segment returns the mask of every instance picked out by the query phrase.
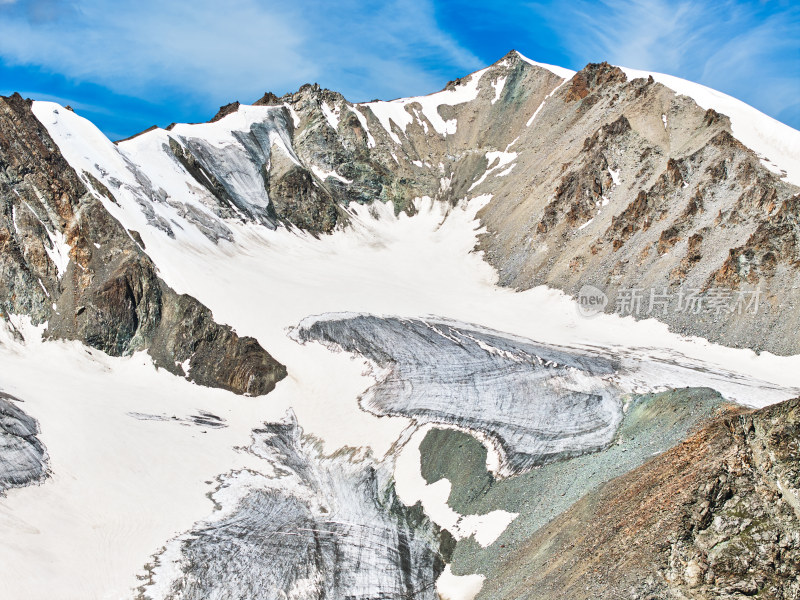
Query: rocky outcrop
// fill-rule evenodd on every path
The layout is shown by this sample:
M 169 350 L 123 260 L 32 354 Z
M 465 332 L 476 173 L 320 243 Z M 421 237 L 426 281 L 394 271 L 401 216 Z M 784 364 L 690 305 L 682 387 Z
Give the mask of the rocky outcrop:
M 112 190 L 87 175 L 88 189 L 62 155 L 42 124 L 31 114 L 30 103 L 17 95 L 0 99 L 0 197 L 3 201 L 0 216 L 0 272 L 0 306 L 4 314 L 28 314 L 35 324 L 47 323 L 46 335 L 51 338 L 76 339 L 116 357 L 146 349 L 159 367 L 201 384 L 253 395 L 269 392 L 286 371 L 251 338 L 241 338 L 228 327 L 215 323 L 209 310 L 193 298 L 177 294 L 160 279 L 136 232 L 128 232 L 102 207 L 101 195 L 116 203 Z
M 296 163 L 289 156 L 273 149 L 267 177 L 269 198 L 277 216 L 286 222 L 312 232 L 330 232 L 336 224 L 338 215 L 337 204 L 327 189 L 318 186 L 311 172 Z
M 619 299 L 634 290 L 646 297 L 639 310 L 621 312 L 638 318 L 657 317 L 679 332 L 701 336 L 729 345 L 789 354 L 800 351 L 798 338 L 781 334 L 799 324 L 785 291 L 797 285 L 794 251 L 793 199 L 799 191 L 767 168 L 758 156 L 732 136 L 728 118 L 712 110 L 703 110 L 686 98 L 647 78 L 628 81 L 623 72 L 607 65 L 589 65 L 558 89 L 534 112 L 529 124 L 500 117 L 516 154 L 513 171 L 502 178 L 488 179 L 479 189 L 493 193 L 493 199 L 479 215 L 487 230 L 480 243 L 488 261 L 498 268 L 500 283 L 522 289 L 544 284 L 575 294 L 586 284 L 604 291 L 609 299 L 605 311 L 621 313 Z M 648 301 L 651 291 L 663 298 L 670 297 L 671 306 L 652 311 Z M 689 311 L 681 300 L 690 294 L 697 297 Z M 756 293 L 761 299 L 757 308 L 751 301 Z
M 571 102 L 583 100 L 593 92 L 599 88 L 616 83 L 623 83 L 628 79 L 620 68 L 604 62 L 602 63 L 590 63 L 573 77 L 567 90 L 565 97 L 566 101 Z
M 0 391 L 0 497 L 9 488 L 29 485 L 47 477 L 47 455 L 44 447 L 37 437 L 39 429 L 35 420 L 15 405 L 20 401 Z
M 782 202 L 776 211 L 774 190 L 768 188 L 766 194 L 762 192 L 757 203 L 757 208 L 767 208 L 768 217 L 760 222 L 757 228 L 744 245 L 731 249 L 727 260 L 715 274 L 712 283 L 736 288 L 743 283 L 760 284 L 773 278 L 777 273 L 779 265 L 792 271 L 800 267 L 800 253 L 797 248 L 800 244 L 800 194 L 791 197 Z
M 708 423 L 672 449 L 591 492 L 558 517 L 545 525 L 520 547 L 507 554 L 495 580 L 514 584 L 495 586 L 492 598 L 683 598 L 687 599 L 764 597 L 791 600 L 800 596 L 800 454 L 797 443 L 800 432 L 800 400 L 792 400 L 754 412 L 737 409 Z

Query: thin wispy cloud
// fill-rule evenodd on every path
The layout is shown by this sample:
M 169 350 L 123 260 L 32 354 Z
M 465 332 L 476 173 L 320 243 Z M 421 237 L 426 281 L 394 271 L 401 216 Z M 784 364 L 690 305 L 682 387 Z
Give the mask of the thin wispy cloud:
M 480 67 L 480 61 L 436 27 L 431 4 L 401 0 L 367 6 L 355 1 L 337 3 L 335 7 L 323 2 L 258 2 L 254 0 L 231 0 L 223 5 L 210 0 L 196 0 L 190 3 L 149 0 L 109 5 L 107 1 L 85 0 L 79 4 L 22 2 L 0 20 L 0 55 L 8 65 L 31 65 L 78 80 L 100 84 L 117 93 L 161 96 L 197 94 L 228 101 L 234 95 L 249 99 L 269 88 L 280 92 L 294 89 L 302 83 L 324 80 L 344 87 L 343 91 L 355 96 L 396 94 L 432 83 L 431 64 L 437 62 L 469 69 Z M 51 19 L 31 18 L 32 12 L 42 13 L 46 3 Z
M 302 57 L 299 51 L 305 40 L 285 15 L 274 9 L 267 11 L 251 0 L 232 0 L 224 6 L 209 0 L 196 0 L 190 4 L 145 0 L 135 3 L 116 2 L 112 8 L 107 1 L 84 0 L 79 6 L 48 2 L 51 18 L 47 20 L 29 18 L 32 12 L 41 13 L 45 7 L 41 2 L 19 2 L 14 11 L 0 21 L 0 55 L 9 65 L 34 65 L 48 71 L 64 74 L 76 80 L 86 80 L 103 85 L 116 92 L 132 94 L 157 93 L 210 93 L 227 87 L 235 89 L 244 82 L 268 73 L 280 81 L 296 75 L 313 77 L 316 72 L 315 64 Z

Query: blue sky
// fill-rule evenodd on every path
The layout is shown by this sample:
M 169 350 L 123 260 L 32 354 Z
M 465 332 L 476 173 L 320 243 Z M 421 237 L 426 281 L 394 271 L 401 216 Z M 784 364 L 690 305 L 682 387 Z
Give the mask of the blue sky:
M 165 126 L 174 121 L 204 121 L 221 105 L 234 100 L 250 103 L 269 90 L 281 95 L 312 81 L 357 101 L 423 94 L 440 89 L 448 81 L 496 61 L 513 47 L 534 60 L 579 69 L 589 62 L 602 61 L 672 74 L 707 85 L 739 98 L 800 130 L 800 3 L 795 0 L 699 0 L 685 3 L 660 0 L 477 1 L 393 0 L 378 2 L 303 0 L 285 1 L 127 0 L 0 0 L 0 95 L 18 91 L 25 96 L 70 104 L 115 140 L 155 124 Z

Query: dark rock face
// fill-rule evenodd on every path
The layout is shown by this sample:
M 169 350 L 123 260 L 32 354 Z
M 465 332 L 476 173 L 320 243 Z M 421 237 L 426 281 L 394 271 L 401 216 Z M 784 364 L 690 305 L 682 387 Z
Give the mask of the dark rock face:
M 210 122 L 215 122 L 221 119 L 229 114 L 236 112 L 240 106 L 240 102 L 236 101 L 231 103 L 221 106 L 217 114 L 212 118 Z
M 510 574 L 527 568 L 525 581 L 490 594 L 492 598 L 685 598 L 733 598 L 758 597 L 792 600 L 800 596 L 800 454 L 797 443 L 800 424 L 800 400 L 792 400 L 753 413 L 739 409 L 704 426 L 674 448 L 592 492 L 539 531 L 504 560 L 504 567 L 497 573 L 498 581 L 520 581 Z
M 268 191 L 271 204 L 277 216 L 286 222 L 312 232 L 330 232 L 337 223 L 338 214 L 336 202 L 329 191 L 318 186 L 310 172 L 292 161 L 284 153 L 272 151 L 268 174 Z
M 36 421 L 26 414 L 13 403 L 16 399 L 0 392 L 0 497 L 9 488 L 29 485 L 47 477 L 47 456 L 44 447 L 37 437 L 39 430 Z
M 35 324 L 48 321 L 48 337 L 78 340 L 116 357 L 147 349 L 158 366 L 202 384 L 226 389 L 242 394 L 262 394 L 268 392 L 285 374 L 285 368 L 274 360 L 252 338 L 240 338 L 235 332 L 214 322 L 210 311 L 191 297 L 178 295 L 157 276 L 156 269 L 138 241 L 110 216 L 96 196 L 83 185 L 75 171 L 67 164 L 45 129 L 31 113 L 29 103 L 17 95 L 0 99 L 0 236 L 0 306 L 5 314 L 29 314 Z M 97 192 L 113 199 L 113 193 L 100 183 Z M 188 376 L 179 364 L 189 360 Z

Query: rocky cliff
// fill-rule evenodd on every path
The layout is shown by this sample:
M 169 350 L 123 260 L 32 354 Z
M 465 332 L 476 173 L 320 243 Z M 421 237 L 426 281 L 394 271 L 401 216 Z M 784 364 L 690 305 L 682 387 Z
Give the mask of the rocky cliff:
M 136 231 L 126 231 L 106 210 L 64 158 L 45 128 L 33 115 L 30 102 L 16 95 L 0 99 L 0 254 L 0 307 L 3 315 L 28 315 L 35 325 L 46 324 L 46 336 L 55 339 L 75 339 L 116 357 L 147 350 L 157 366 L 201 384 L 253 395 L 268 393 L 286 372 L 253 338 L 239 337 L 231 328 L 215 323 L 210 311 L 190 296 L 177 294 L 160 279 Z M 110 203 L 115 201 L 111 192 L 90 174 L 82 174 Z

